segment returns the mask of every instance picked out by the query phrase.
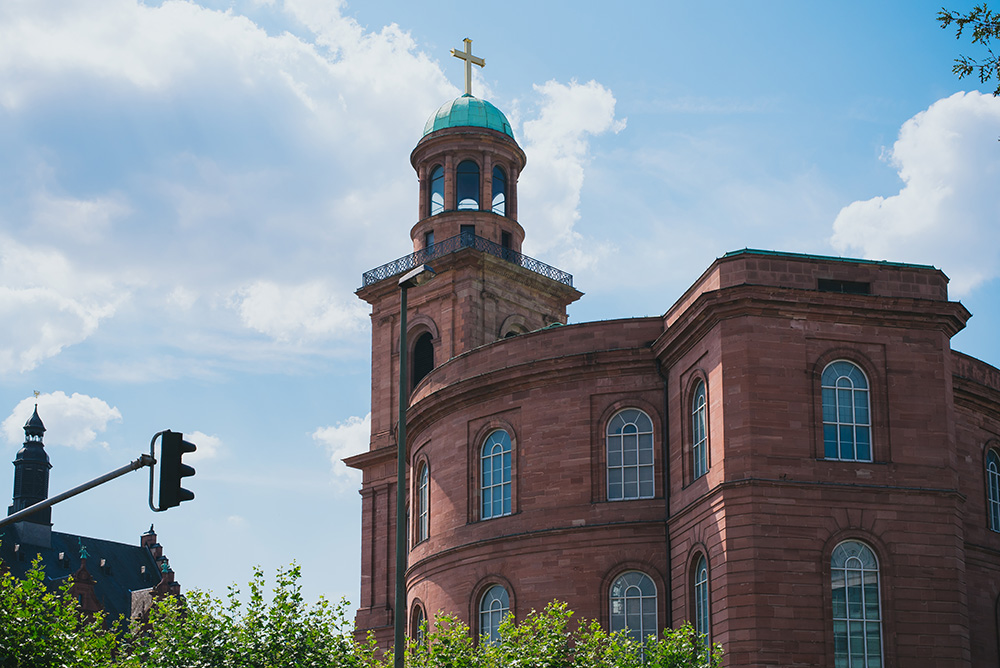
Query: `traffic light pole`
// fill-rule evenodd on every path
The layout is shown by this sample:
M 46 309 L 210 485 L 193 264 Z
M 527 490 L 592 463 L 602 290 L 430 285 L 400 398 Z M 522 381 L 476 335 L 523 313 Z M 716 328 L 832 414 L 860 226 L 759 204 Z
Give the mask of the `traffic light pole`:
M 152 455 L 142 454 L 139 458 L 122 467 L 53 497 L 48 498 L 20 511 L 14 513 L 0 520 L 0 528 L 21 520 L 35 513 L 109 481 L 131 472 L 147 466 L 151 467 L 156 463 Z

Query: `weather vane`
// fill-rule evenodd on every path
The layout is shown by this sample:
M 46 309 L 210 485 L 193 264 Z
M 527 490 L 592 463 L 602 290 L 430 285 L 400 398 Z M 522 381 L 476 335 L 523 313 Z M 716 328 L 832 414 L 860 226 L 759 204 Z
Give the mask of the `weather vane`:
M 465 61 L 465 95 L 472 96 L 472 65 L 476 65 L 480 67 L 485 67 L 485 60 L 472 55 L 471 45 L 473 40 L 466 38 L 464 39 L 465 47 L 465 52 L 451 49 L 451 54 L 456 57 Z
M 38 396 L 39 398 L 40 392 L 36 390 L 33 393 L 37 401 Z

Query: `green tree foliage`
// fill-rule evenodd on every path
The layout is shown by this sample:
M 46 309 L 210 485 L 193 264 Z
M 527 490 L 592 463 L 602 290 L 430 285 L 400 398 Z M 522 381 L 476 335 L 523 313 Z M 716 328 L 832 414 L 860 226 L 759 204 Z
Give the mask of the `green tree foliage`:
M 310 607 L 302 599 L 300 582 L 301 568 L 294 564 L 288 568 L 279 570 L 271 596 L 265 596 L 266 584 L 262 570 L 255 567 L 245 605 L 240 598 L 240 591 L 232 585 L 225 601 L 195 590 L 184 598 L 183 605 L 175 597 L 165 597 L 154 604 L 147 624 L 134 624 L 122 643 L 123 651 L 117 664 L 131 668 L 273 668 L 283 667 L 320 668 L 343 668 L 360 666 L 344 615 L 345 602 L 335 606 L 323 598 Z
M 607 633 L 597 621 L 581 622 L 574 631 L 570 622 L 573 613 L 562 602 L 552 602 L 541 612 L 532 611 L 519 623 L 509 616 L 500 625 L 501 643 L 474 643 L 468 627 L 454 616 L 441 615 L 436 618 L 434 631 L 426 633 L 424 642 L 409 641 L 406 658 L 408 668 L 717 668 L 722 662 L 722 648 L 716 644 L 710 650 L 688 623 L 677 629 L 667 629 L 660 638 L 650 636 L 641 644 L 623 633 Z M 385 665 L 365 664 L 365 668 L 389 668 L 390 660 Z
M 59 591 L 51 591 L 45 587 L 44 572 L 36 558 L 23 581 L 6 572 L 0 573 L 0 667 L 8 668 L 102 668 L 111 665 L 116 645 L 116 635 L 104 629 L 102 616 L 89 619 L 80 613 L 76 599 L 69 594 L 70 582 L 64 583 Z
M 936 17 L 944 30 L 954 25 L 956 32 L 956 39 L 960 39 L 967 31 L 971 30 L 973 44 L 978 44 L 985 48 L 987 56 L 981 60 L 961 55 L 955 60 L 953 71 L 960 79 L 977 73 L 981 83 L 985 84 L 995 78 L 997 83 L 992 95 L 1000 97 L 1000 58 L 992 51 L 991 41 L 995 39 L 1000 40 L 1000 14 L 993 13 L 984 2 L 967 13 L 955 12 L 942 8 Z
M 299 566 L 278 570 L 274 587 L 268 592 L 263 572 L 257 567 L 244 598 L 234 585 L 224 600 L 196 590 L 181 599 L 168 596 L 155 601 L 147 622 L 133 622 L 128 628 L 104 629 L 101 617 L 91 620 L 82 615 L 66 584 L 58 593 L 46 589 L 42 569 L 37 561 L 24 581 L 7 574 L 0 575 L 0 668 L 308 668 L 389 668 L 392 664 L 392 651 L 382 652 L 371 636 L 364 644 L 355 642 L 345 617 L 346 603 L 333 605 L 321 598 L 315 605 L 306 605 L 301 594 Z M 424 625 L 424 641 L 407 641 L 406 664 L 410 668 L 719 668 L 723 651 L 717 645 L 710 651 L 689 625 L 639 643 L 622 633 L 608 633 L 596 622 L 584 622 L 571 629 L 572 613 L 564 603 L 553 602 L 540 612 L 531 611 L 520 623 L 509 616 L 500 626 L 501 643 L 477 642 L 466 625 L 454 616 L 438 615 L 430 632 Z

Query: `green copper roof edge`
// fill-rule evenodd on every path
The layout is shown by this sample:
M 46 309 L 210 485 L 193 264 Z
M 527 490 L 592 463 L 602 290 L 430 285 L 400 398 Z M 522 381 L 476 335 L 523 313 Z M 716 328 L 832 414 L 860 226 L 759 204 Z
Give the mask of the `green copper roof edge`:
M 795 259 L 828 261 L 867 264 L 895 267 L 922 269 L 941 270 L 931 265 L 897 262 L 885 260 L 875 260 L 799 253 L 745 248 L 725 253 L 720 259 L 724 259 L 744 255 L 753 255 L 779 257 Z
M 463 95 L 442 105 L 426 122 L 422 136 L 426 136 L 438 130 L 457 127 L 478 127 L 493 130 L 508 136 L 516 141 L 511 124 L 504 114 L 493 104 L 485 100 L 468 95 Z

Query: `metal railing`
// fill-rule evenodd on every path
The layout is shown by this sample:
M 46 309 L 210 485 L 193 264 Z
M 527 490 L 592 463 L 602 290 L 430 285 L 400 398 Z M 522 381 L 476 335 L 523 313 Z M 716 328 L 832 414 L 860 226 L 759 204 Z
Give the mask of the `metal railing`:
M 494 256 L 571 287 L 573 283 L 572 275 L 540 261 L 470 233 L 462 233 L 363 273 L 363 288 L 387 278 L 401 274 L 422 264 L 466 248 L 472 248 Z

